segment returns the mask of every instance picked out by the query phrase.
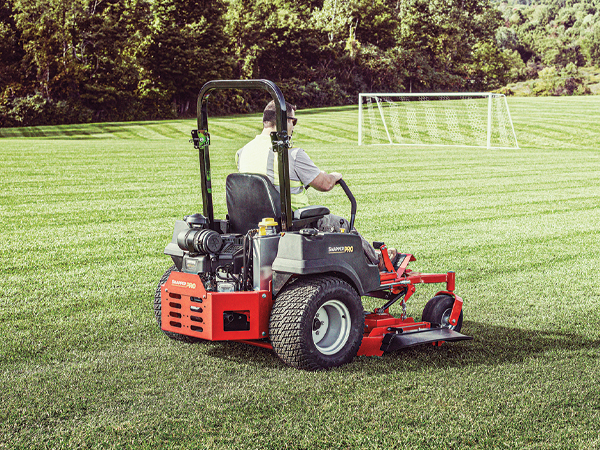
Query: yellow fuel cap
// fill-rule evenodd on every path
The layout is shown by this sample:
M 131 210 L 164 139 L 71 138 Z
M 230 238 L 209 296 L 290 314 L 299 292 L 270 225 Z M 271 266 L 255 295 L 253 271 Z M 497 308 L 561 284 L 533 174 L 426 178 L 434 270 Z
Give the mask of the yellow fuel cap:
M 261 222 L 257 225 L 259 225 L 259 235 L 263 236 L 269 234 L 276 234 L 276 232 L 275 228 L 278 224 L 279 223 L 274 220 L 274 218 L 263 218 Z

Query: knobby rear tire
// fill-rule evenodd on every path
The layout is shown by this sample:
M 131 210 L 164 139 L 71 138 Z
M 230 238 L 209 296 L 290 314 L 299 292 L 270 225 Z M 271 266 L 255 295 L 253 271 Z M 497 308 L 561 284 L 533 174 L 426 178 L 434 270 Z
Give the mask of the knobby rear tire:
M 364 330 L 364 314 L 361 299 L 357 291 L 347 282 L 336 277 L 324 275 L 302 278 L 285 288 L 276 298 L 271 315 L 269 332 L 274 351 L 286 364 L 296 368 L 308 370 L 322 370 L 350 363 L 356 355 L 361 344 Z

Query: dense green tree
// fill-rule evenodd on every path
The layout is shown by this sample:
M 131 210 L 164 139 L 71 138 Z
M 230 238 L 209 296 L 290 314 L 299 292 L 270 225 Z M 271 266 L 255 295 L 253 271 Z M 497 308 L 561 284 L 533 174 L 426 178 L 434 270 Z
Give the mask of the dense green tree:
M 0 3 L 0 127 L 13 124 L 2 112 L 11 106 L 12 100 L 23 93 L 22 85 L 26 82 L 26 77 L 24 71 L 20 70 L 22 60 L 25 54 L 19 40 L 20 32 L 16 26 L 11 2 L 8 1 Z
M 284 0 L 231 0 L 227 16 L 228 24 L 226 30 L 232 41 L 236 65 L 236 75 L 246 78 L 266 78 L 278 81 L 293 77 L 307 78 L 310 82 L 313 63 L 320 60 L 321 44 L 325 38 L 323 31 L 314 27 L 310 20 L 310 12 L 315 2 L 300 2 Z
M 357 91 L 433 91 L 490 89 L 546 71 L 536 91 L 556 95 L 586 92 L 583 78 L 572 69 L 587 64 L 600 64 L 600 0 L 211 0 L 0 0 L 0 126 L 99 120 L 125 120 L 194 114 L 196 96 L 204 81 L 220 78 L 267 78 L 279 83 L 289 99 L 304 107 L 355 103 Z M 210 103 L 223 110 L 249 110 L 265 100 L 246 93 Z
M 485 43 L 486 54 L 497 53 L 495 38 L 496 31 L 501 24 L 501 15 L 497 10 L 490 8 L 487 0 L 470 0 L 456 1 L 434 0 L 406 0 L 402 2 L 401 14 L 403 18 L 400 33 L 399 44 L 413 60 L 408 60 L 410 88 L 434 90 L 451 89 L 472 89 L 470 78 L 473 74 L 472 65 L 479 60 L 474 57 L 473 50 L 476 44 Z M 490 80 L 498 78 L 493 75 Z M 490 64 L 490 68 L 497 67 Z
M 83 104 L 95 112 L 96 119 L 117 119 L 122 120 L 134 118 L 143 106 L 135 96 L 140 77 L 135 55 L 148 31 L 148 24 L 150 15 L 149 4 L 143 0 L 107 0 L 103 1 L 89 0 L 80 11 L 78 32 L 74 33 L 73 46 L 73 53 L 81 71 L 81 84 L 79 92 Z
M 140 48 L 138 58 L 142 71 L 142 79 L 140 85 L 140 94 L 143 98 L 154 101 L 159 105 L 172 104 L 175 109 L 174 113 L 187 115 L 195 110 L 195 98 L 204 82 L 216 78 L 230 78 L 232 60 L 228 55 L 228 41 L 224 32 L 225 24 L 224 15 L 226 10 L 225 3 L 220 0 L 155 0 L 152 7 L 153 19 L 149 35 Z
M 228 32 L 234 41 L 238 75 L 247 78 L 263 77 L 279 81 L 302 79 L 310 83 L 313 88 L 303 90 L 305 97 L 311 95 L 319 105 L 324 103 L 323 91 L 327 91 L 334 103 L 339 96 L 330 91 L 334 88 L 340 90 L 342 98 L 355 98 L 356 91 L 368 89 L 373 86 L 397 86 L 398 75 L 403 70 L 397 70 L 398 61 L 393 56 L 395 45 L 395 31 L 399 24 L 396 10 L 381 0 L 325 0 L 321 2 L 296 1 L 232 0 L 228 15 Z
M 592 65 L 600 66 L 600 20 L 592 25 L 590 29 L 586 31 L 581 40 L 582 50 L 585 56 L 587 62 Z
M 511 64 L 514 54 L 509 51 L 501 51 L 495 44 L 490 41 L 482 41 L 474 45 L 472 53 L 472 60 L 469 66 L 468 71 L 469 79 L 472 89 L 478 91 L 483 91 L 491 86 L 497 88 L 504 85 L 510 80 L 511 74 Z
M 513 1 L 509 1 L 502 11 L 507 25 L 515 34 L 518 43 L 512 43 L 513 47 L 519 51 L 523 60 L 527 62 L 532 58 L 544 66 L 554 66 L 561 68 L 571 63 L 577 66 L 599 64 L 593 57 L 595 41 L 594 27 L 600 22 L 600 3 L 596 0 L 577 0 L 568 2 L 561 0 L 538 0 L 525 3 Z M 505 44 L 504 35 L 499 34 L 499 43 Z
M 326 32 L 330 43 L 342 40 L 354 39 L 362 44 L 372 44 L 385 52 L 396 44 L 396 31 L 401 23 L 398 14 L 398 9 L 384 0 L 325 0 L 322 7 L 317 9 L 313 13 L 311 23 L 315 26 Z M 397 5 L 399 2 L 391 2 Z
M 148 22 L 148 9 L 143 0 L 82 0 L 67 2 L 55 0 L 15 0 L 15 23 L 19 31 L 24 54 L 21 69 L 33 76 L 21 78 L 27 83 L 22 88 L 21 94 L 33 104 L 37 112 L 29 121 L 53 121 L 62 122 L 106 119 L 121 120 L 135 117 L 132 95 L 137 86 L 138 70 L 132 55 L 132 45 L 144 32 L 144 24 Z M 13 105 L 5 104 L 5 109 L 10 109 L 18 122 L 23 120 L 17 110 L 27 104 L 21 101 Z
M 0 3 L 0 93 L 4 91 L 9 85 L 19 80 L 19 64 L 25 54 L 19 41 L 20 33 L 16 26 L 14 19 L 14 14 L 11 3 L 9 1 Z
M 22 34 L 23 47 L 29 60 L 36 71 L 36 88 L 47 98 L 55 97 L 59 99 L 65 98 L 72 94 L 77 84 L 76 77 L 77 69 L 72 52 L 72 39 L 71 32 L 77 29 L 75 19 L 78 2 L 66 2 L 59 0 L 15 0 L 14 4 L 16 12 L 16 23 Z

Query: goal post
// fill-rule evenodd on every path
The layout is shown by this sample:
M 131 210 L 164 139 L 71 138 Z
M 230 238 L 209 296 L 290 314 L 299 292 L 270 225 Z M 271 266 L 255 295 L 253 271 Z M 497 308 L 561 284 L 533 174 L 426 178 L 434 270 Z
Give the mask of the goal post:
M 359 93 L 358 145 L 404 145 L 477 147 L 515 149 L 519 148 L 505 95 L 491 93 Z

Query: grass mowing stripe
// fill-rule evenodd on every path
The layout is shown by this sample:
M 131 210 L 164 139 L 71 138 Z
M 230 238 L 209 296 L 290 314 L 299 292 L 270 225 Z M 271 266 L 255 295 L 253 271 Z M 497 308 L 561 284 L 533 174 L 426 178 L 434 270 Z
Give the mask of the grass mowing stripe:
M 476 338 L 473 342 L 409 349 L 379 358 L 357 358 L 353 364 L 323 373 L 305 373 L 284 367 L 272 352 L 233 343 L 185 344 L 169 340 L 155 326 L 151 305 L 155 284 L 171 261 L 161 253 L 170 240 L 174 220 L 201 209 L 197 153 L 187 141 L 195 120 L 64 126 L 0 130 L 0 221 L 0 336 L 0 447 L 15 448 L 340 448 L 599 448 L 600 392 L 598 385 L 600 334 L 599 228 L 600 128 L 592 113 L 596 98 L 508 99 L 521 150 L 356 147 L 356 107 L 298 111 L 299 123 L 294 138 L 323 169 L 342 171 L 358 201 L 357 227 L 363 234 L 417 255 L 412 268 L 429 272 L 456 270 L 458 292 L 465 300 L 464 331 Z M 260 115 L 209 119 L 215 209 L 221 217 L 226 213 L 222 179 L 235 168 L 232 155 L 259 130 Z M 347 199 L 338 189 L 325 194 L 309 190 L 310 199 L 346 216 L 350 210 Z M 417 318 L 437 287 L 420 286 L 408 303 L 409 313 Z M 365 308 L 374 309 L 381 302 L 364 298 Z

